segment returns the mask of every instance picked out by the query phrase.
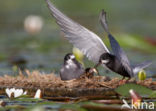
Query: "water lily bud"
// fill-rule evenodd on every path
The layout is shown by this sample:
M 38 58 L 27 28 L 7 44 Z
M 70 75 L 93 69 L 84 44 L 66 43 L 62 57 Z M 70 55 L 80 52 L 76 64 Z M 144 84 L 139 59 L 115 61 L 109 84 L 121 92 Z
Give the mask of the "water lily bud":
M 132 89 L 130 89 L 129 92 L 132 99 L 132 104 L 136 107 L 140 107 L 141 101 L 141 96 Z
M 42 95 L 41 91 L 42 90 L 38 89 L 35 94 L 34 98 L 37 99 L 41 99 Z
M 146 78 L 146 72 L 143 70 L 142 70 L 138 72 L 138 76 L 139 80 L 145 80 Z

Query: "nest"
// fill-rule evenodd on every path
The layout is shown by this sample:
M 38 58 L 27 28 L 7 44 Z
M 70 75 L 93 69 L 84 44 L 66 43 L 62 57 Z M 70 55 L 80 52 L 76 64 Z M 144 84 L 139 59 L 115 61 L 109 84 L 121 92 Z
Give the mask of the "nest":
M 116 87 L 119 80 L 118 78 L 113 78 L 115 79 L 110 80 L 110 78 L 103 76 L 95 76 L 91 78 L 83 77 L 79 79 L 66 81 L 62 81 L 59 76 L 57 76 L 53 73 L 48 74 L 40 73 L 39 71 L 35 71 L 31 72 L 27 70 L 26 69 L 26 73 L 27 75 L 25 76 L 20 72 L 18 76 L 13 76 L 5 75 L 2 77 L 0 77 L 0 86 L 11 87 L 15 87 L 32 88 L 89 88 L 100 88 L 104 87 L 109 88 L 114 88 Z
M 20 72 L 18 76 L 12 77 L 14 76 L 5 75 L 2 77 L 0 77 L 0 88 L 4 90 L 4 88 L 9 87 L 22 88 L 27 90 L 31 89 L 31 91 L 33 90 L 40 89 L 44 90 L 48 96 L 50 95 L 54 96 L 65 95 L 71 95 L 75 96 L 72 91 L 72 90 L 76 93 L 78 93 L 75 95 L 79 95 L 80 93 L 84 94 L 85 93 L 86 95 L 89 94 L 84 92 L 84 90 L 88 90 L 90 94 L 96 94 L 96 90 L 98 94 L 99 94 L 98 90 L 102 92 L 103 92 L 107 90 L 111 91 L 112 90 L 120 85 L 124 84 L 125 83 L 121 83 L 119 78 L 115 78 L 111 79 L 109 77 L 101 76 L 94 76 L 91 78 L 83 77 L 79 79 L 67 81 L 63 81 L 57 76 L 53 73 L 49 74 L 40 73 L 39 71 L 35 71 L 31 72 L 27 70 L 26 71 L 26 76 L 24 75 Z M 148 87 L 152 89 L 156 89 L 156 82 L 151 79 L 147 79 L 147 80 L 137 82 L 133 80 L 128 81 L 130 82 L 134 82 L 141 85 Z M 53 92 L 53 94 L 48 92 L 48 94 L 47 91 Z M 103 95 L 104 93 L 100 94 Z M 57 90 L 60 89 L 62 90 Z M 65 92 L 62 92 L 63 91 Z M 93 93 L 90 93 L 91 92 Z

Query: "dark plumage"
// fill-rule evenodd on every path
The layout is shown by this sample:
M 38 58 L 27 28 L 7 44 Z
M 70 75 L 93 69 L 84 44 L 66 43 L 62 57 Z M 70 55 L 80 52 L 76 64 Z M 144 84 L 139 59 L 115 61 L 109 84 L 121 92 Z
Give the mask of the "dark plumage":
M 142 69 L 150 65 L 152 63 L 150 62 L 145 62 L 141 64 L 137 65 L 135 66 L 137 67 L 133 67 L 131 66 L 126 54 L 125 53 L 118 43 L 115 39 L 111 34 L 109 31 L 107 24 L 106 17 L 106 13 L 103 9 L 100 15 L 100 20 L 101 24 L 106 32 L 107 32 L 108 36 L 111 46 L 113 53 L 114 54 L 106 53 L 102 54 L 100 57 L 99 63 L 95 66 L 97 67 L 100 64 L 106 65 L 109 69 L 121 75 L 125 78 L 126 77 L 130 78 L 135 76 L 135 74 L 136 74 Z
M 106 65 L 104 66 L 108 66 L 106 67 L 113 71 L 125 77 L 131 77 L 131 76 L 128 71 L 129 70 L 127 70 L 123 67 L 121 62 L 117 59 L 117 57 L 109 53 L 106 53 L 102 54 L 100 58 L 99 63 L 96 67 L 101 64 Z

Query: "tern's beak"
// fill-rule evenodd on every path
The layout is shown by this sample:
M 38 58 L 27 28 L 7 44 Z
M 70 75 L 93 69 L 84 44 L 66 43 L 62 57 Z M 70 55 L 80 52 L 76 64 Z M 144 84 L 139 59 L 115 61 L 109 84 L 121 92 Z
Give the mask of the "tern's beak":
M 94 68 L 93 67 L 93 72 L 97 74 L 99 72 Z
M 98 75 L 100 75 L 97 69 L 95 68 L 93 68 L 92 71 Z
M 97 69 L 98 66 L 101 65 L 101 62 L 100 62 L 94 66 L 93 70 L 96 74 L 100 76 L 100 75 Z
M 94 67 L 93 69 L 92 67 L 92 72 L 100 76 L 99 71 Z

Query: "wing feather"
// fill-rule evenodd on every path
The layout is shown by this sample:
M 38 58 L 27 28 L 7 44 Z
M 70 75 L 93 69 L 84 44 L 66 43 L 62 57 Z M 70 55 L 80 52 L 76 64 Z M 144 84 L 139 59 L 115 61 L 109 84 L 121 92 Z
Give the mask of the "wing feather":
M 135 76 L 140 70 L 141 70 L 151 65 L 153 63 L 150 61 L 145 61 L 141 63 L 136 65 L 132 66 L 133 68 L 133 72 Z
M 93 61 L 94 63 L 98 63 L 101 55 L 106 52 L 109 52 L 107 48 L 101 39 L 95 34 L 86 28 L 79 24 L 75 22 L 71 19 L 58 10 L 49 0 L 46 0 L 46 1 L 51 12 L 51 13 L 56 20 L 57 24 L 61 27 L 61 31 L 64 32 L 65 36 L 69 41 L 71 43 L 76 47 L 82 51 L 84 55 L 86 55 L 87 56 L 89 60 Z

